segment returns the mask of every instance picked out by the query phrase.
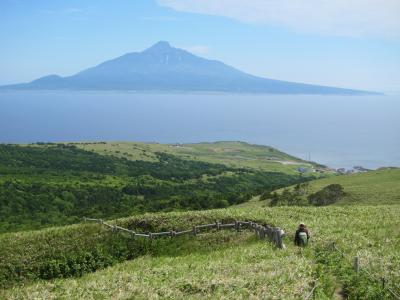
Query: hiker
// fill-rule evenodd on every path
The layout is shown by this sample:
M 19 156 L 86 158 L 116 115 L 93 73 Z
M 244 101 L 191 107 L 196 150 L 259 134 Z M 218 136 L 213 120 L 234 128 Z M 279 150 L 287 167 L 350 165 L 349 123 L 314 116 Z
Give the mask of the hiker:
M 309 232 L 305 225 L 306 224 L 301 223 L 296 231 L 295 235 L 294 244 L 298 246 L 305 247 L 308 243 L 310 236 Z

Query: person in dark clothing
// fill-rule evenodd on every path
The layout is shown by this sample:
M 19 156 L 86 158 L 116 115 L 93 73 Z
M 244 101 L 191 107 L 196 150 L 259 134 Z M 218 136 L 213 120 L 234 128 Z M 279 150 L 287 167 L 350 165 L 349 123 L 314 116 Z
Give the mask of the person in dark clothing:
M 305 225 L 306 224 L 301 223 L 296 231 L 294 241 L 295 245 L 299 246 L 304 247 L 308 244 L 308 240 L 310 239 L 310 235 L 308 230 Z

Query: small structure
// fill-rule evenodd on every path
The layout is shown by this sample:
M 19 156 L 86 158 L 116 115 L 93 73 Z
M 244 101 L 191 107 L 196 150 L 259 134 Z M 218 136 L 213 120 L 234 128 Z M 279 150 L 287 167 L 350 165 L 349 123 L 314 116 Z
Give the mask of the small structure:
M 353 169 L 359 172 L 366 172 L 371 170 L 369 169 L 365 168 L 361 166 L 354 166 Z

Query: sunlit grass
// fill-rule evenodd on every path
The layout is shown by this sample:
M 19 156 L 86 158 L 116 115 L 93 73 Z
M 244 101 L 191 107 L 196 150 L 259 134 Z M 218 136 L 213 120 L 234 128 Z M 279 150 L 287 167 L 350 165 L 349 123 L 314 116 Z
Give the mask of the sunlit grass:
M 378 277 L 385 276 L 391 286 L 400 281 L 400 259 L 397 252 L 400 247 L 399 219 L 400 205 L 383 205 L 379 206 L 324 207 L 320 208 L 305 207 L 253 208 L 235 208 L 196 212 L 159 214 L 149 214 L 118 220 L 118 224 L 128 227 L 161 230 L 168 228 L 188 228 L 192 224 L 201 224 L 214 220 L 242 220 L 249 219 L 281 226 L 289 234 L 285 241 L 287 249 L 283 250 L 275 249 L 269 242 L 256 240 L 254 235 L 246 231 L 239 233 L 228 231 L 172 240 L 166 239 L 155 241 L 153 247 L 147 254 L 79 278 L 59 279 L 48 281 L 38 281 L 22 286 L 18 285 L 3 292 L 0 297 L 14 299 L 33 297 L 41 299 L 64 298 L 78 299 L 82 297 L 92 299 L 112 298 L 116 299 L 173 298 L 185 299 L 198 298 L 247 298 L 288 299 L 304 297 L 310 289 L 315 279 L 315 249 L 334 241 L 349 257 L 360 256 L 363 266 Z M 19 239 L 30 239 L 33 244 L 28 252 L 22 249 L 24 243 L 16 244 L 20 255 L 15 259 L 28 261 L 34 254 L 35 260 L 46 258 L 34 253 L 41 248 L 38 243 L 44 239 L 55 246 L 51 251 L 58 251 L 58 241 L 54 235 L 57 229 L 48 229 L 44 234 L 40 232 L 20 233 Z M 107 237 L 111 232 L 103 230 L 98 224 L 69 226 L 63 229 L 68 241 L 73 243 L 75 236 L 77 245 L 85 241 L 84 231 L 94 231 L 99 238 L 93 239 L 86 247 L 103 245 L 101 236 Z M 302 251 L 292 245 L 294 231 L 299 222 L 304 222 L 309 226 L 312 236 L 310 247 Z M 340 279 L 335 279 L 334 284 L 340 286 Z M 333 289 L 322 291 L 329 294 Z
M 309 187 L 307 193 L 304 197 L 316 192 L 331 184 L 340 184 L 344 189 L 345 195 L 336 203 L 333 205 L 340 205 L 344 206 L 349 205 L 370 205 L 393 204 L 400 204 L 400 169 L 385 169 L 383 170 L 379 170 L 353 174 L 349 175 L 331 176 L 327 178 L 317 179 L 309 182 Z M 269 200 L 265 201 L 243 203 L 242 206 L 252 205 L 261 207 L 269 204 Z M 284 190 L 283 189 L 279 189 L 278 193 Z

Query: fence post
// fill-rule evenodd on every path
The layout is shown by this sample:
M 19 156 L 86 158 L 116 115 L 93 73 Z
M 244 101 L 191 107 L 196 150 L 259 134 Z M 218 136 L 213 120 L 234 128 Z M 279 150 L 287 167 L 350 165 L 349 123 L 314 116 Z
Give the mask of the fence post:
M 277 244 L 277 232 L 275 227 L 273 227 L 272 230 L 272 241 L 276 246 Z
M 198 235 L 197 234 L 197 227 L 195 226 L 193 226 L 192 231 L 194 236 Z
M 281 229 L 278 227 L 275 228 L 276 232 L 277 245 L 279 248 L 283 248 L 283 245 L 281 233 Z
M 216 226 L 217 230 L 220 230 L 220 222 L 218 221 L 216 221 Z
M 261 239 L 265 239 L 265 229 L 262 225 L 261 230 Z
M 83 217 L 85 223 L 87 221 L 86 217 Z
M 268 238 L 271 242 L 271 229 L 269 225 L 267 224 L 265 227 L 266 233 L 268 237 Z
M 354 268 L 357 273 L 359 273 L 360 268 L 360 264 L 359 257 L 357 256 L 355 257 L 354 258 Z
M 235 228 L 238 233 L 240 229 L 240 224 L 236 219 L 235 222 Z

